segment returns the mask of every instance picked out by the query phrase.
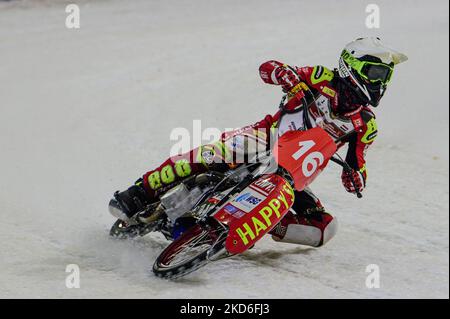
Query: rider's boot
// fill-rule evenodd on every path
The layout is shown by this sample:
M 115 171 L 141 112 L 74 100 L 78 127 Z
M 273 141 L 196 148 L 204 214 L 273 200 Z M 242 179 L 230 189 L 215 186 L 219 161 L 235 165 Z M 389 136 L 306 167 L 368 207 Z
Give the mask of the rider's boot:
M 318 198 L 308 188 L 300 192 L 295 192 L 295 199 L 294 204 L 291 210 L 270 233 L 275 241 L 285 242 L 317 247 L 321 246 L 328 242 L 337 233 L 337 219 L 325 211 L 323 206 Z
M 275 241 L 298 244 L 316 247 L 320 247 L 329 241 L 337 233 L 337 219 L 324 211 L 322 207 L 315 208 L 311 208 L 299 214 L 289 212 L 270 233 Z
M 130 220 L 136 214 L 144 211 L 146 207 L 154 202 L 154 201 L 148 194 L 145 189 L 141 186 L 142 184 L 138 181 L 136 184 L 128 188 L 127 190 L 120 192 L 119 191 L 115 192 L 114 197 L 109 204 L 109 210 L 111 214 L 121 220 L 126 222 Z

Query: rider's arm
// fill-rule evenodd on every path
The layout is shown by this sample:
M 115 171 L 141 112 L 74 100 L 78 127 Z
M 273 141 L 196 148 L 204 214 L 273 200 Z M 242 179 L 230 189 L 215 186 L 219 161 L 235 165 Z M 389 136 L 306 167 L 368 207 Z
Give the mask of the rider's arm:
M 352 136 L 349 141 L 348 151 L 346 157 L 347 163 L 358 173 L 354 176 L 357 178 L 361 178 L 363 189 L 367 180 L 367 172 L 365 156 L 368 148 L 373 142 L 377 135 L 377 127 L 375 117 L 371 112 L 365 110 L 361 113 L 364 123 L 364 124 L 360 132 L 357 133 Z M 343 174 L 343 181 L 345 187 L 345 174 Z
M 304 82 L 310 87 L 320 92 L 330 98 L 335 98 L 336 93 L 330 84 L 334 77 L 334 72 L 325 67 L 321 66 L 316 66 L 312 67 L 308 66 L 304 67 L 290 66 L 281 62 L 273 60 L 271 60 L 262 64 L 259 69 L 260 76 L 265 83 L 276 85 L 281 85 L 285 91 L 289 91 L 289 89 L 295 86 L 300 81 Z M 295 73 L 298 77 L 296 82 L 291 73 Z

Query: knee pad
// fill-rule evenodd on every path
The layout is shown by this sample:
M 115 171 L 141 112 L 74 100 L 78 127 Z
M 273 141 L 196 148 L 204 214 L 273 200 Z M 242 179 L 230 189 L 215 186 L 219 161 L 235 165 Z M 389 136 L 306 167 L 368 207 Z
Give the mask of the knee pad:
M 304 245 L 315 247 L 319 247 L 323 245 L 332 239 L 336 233 L 338 228 L 338 224 L 337 219 L 332 216 L 328 214 L 324 213 L 324 217 L 322 222 L 306 223 L 293 223 L 288 225 L 286 231 L 285 235 L 281 238 L 275 236 L 271 236 L 275 241 L 289 243 Z

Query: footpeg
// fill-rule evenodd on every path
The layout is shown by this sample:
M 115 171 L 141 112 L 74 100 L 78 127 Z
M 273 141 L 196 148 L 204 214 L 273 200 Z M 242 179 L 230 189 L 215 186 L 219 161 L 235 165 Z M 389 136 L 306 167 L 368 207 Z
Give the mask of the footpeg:
M 149 224 L 153 223 L 157 221 L 162 217 L 165 212 L 165 211 L 161 204 L 157 204 L 159 205 L 154 209 L 153 207 L 149 207 L 143 212 L 139 213 L 137 217 L 138 221 L 145 224 Z

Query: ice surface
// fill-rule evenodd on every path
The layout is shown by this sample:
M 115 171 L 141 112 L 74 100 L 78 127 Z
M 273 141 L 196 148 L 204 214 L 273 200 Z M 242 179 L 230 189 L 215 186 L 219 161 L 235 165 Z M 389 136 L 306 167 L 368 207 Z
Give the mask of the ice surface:
M 66 1 L 1 1 L 0 7 L 0 212 L 2 229 L 0 233 L 0 297 L 64 297 L 175 298 L 184 297 L 213 298 L 262 297 L 285 298 L 345 298 L 448 297 L 449 256 L 448 111 L 448 1 L 376 1 L 381 7 L 381 30 L 370 30 L 365 27 L 365 2 L 357 0 L 337 1 L 214 0 L 184 1 L 79 1 L 81 10 L 81 30 L 69 30 L 64 27 Z M 331 166 L 312 186 L 328 209 L 339 219 L 340 229 L 335 239 L 323 248 L 315 249 L 273 242 L 268 237 L 242 256 L 212 264 L 177 283 L 156 279 L 151 272 L 152 262 L 167 242 L 158 233 L 129 243 L 108 239 L 108 230 L 113 221 L 106 206 L 114 191 L 128 186 L 144 172 L 164 160 L 172 145 L 168 135 L 173 127 L 192 127 L 192 119 L 201 119 L 203 127 L 237 127 L 254 122 L 275 111 L 281 96 L 279 88 L 264 85 L 258 75 L 258 67 L 264 60 L 277 59 L 291 64 L 336 66 L 339 53 L 345 44 L 357 37 L 379 35 L 391 46 L 409 55 L 409 61 L 399 66 L 392 83 L 377 112 L 380 136 L 368 153 L 369 181 L 362 201 L 346 193 L 340 184 L 339 169 Z M 81 271 L 81 289 L 65 288 L 66 264 L 78 264 Z M 365 285 L 368 264 L 380 265 L 381 289 L 368 289 Z

